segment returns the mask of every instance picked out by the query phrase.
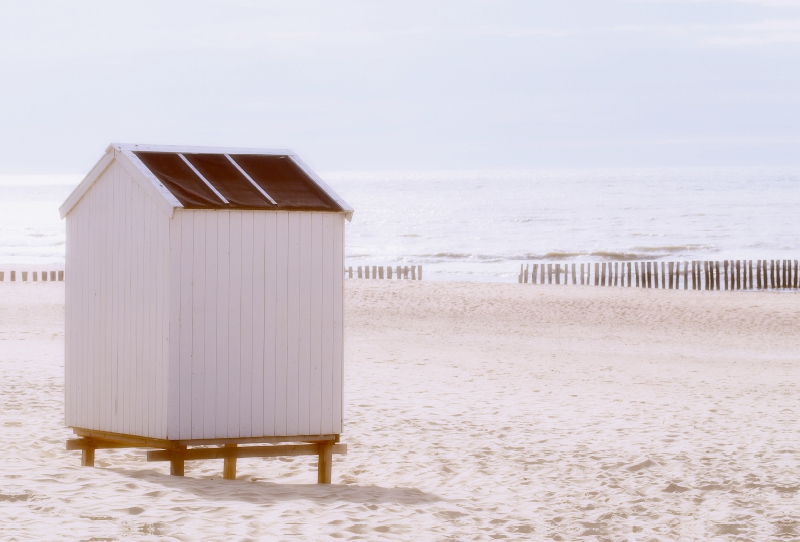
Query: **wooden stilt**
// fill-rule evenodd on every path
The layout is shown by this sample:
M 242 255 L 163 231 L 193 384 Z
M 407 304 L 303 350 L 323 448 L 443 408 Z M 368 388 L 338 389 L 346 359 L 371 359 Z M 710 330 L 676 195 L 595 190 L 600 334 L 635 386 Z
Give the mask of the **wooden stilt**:
M 80 451 L 82 452 L 81 459 L 81 466 L 86 467 L 94 467 L 95 459 L 95 448 L 84 448 Z
M 181 448 L 171 451 L 170 456 L 170 475 L 175 476 L 184 476 L 184 468 L 185 466 L 184 455 L 186 448 L 185 446 L 181 447 Z
M 318 484 L 332 484 L 332 441 L 318 444 L 319 449 L 318 460 Z
M 223 479 L 228 480 L 236 480 L 237 457 L 225 457 L 223 461 Z M 237 444 L 234 443 L 230 444 L 231 443 L 223 445 L 226 448 L 236 448 Z

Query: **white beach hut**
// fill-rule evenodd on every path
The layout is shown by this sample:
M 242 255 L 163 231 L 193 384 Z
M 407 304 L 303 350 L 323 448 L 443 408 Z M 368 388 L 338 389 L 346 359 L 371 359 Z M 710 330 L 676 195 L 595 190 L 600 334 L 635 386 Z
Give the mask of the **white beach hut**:
M 81 438 L 68 441 L 68 449 L 82 449 L 84 465 L 92 465 L 96 448 L 138 446 L 162 449 L 148 454 L 148 460 L 171 460 L 173 474 L 182 475 L 184 460 L 226 458 L 225 475 L 229 479 L 237 457 L 320 454 L 320 482 L 330 481 L 330 454 L 346 451 L 338 442 L 342 426 L 344 222 L 354 211 L 290 150 L 276 150 L 111 144 L 105 154 L 59 209 L 66 221 L 66 424 Z M 236 447 L 238 445 L 301 441 L 302 445 Z M 189 448 L 209 444 L 228 445 L 220 449 Z

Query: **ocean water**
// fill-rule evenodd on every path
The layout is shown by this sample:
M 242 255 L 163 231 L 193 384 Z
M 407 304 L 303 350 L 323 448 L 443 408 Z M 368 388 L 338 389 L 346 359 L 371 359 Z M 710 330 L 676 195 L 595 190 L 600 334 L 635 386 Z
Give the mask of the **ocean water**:
M 800 258 L 800 169 L 647 169 L 591 170 L 375 172 L 325 172 L 321 176 L 355 208 L 355 216 L 346 228 L 346 265 L 423 265 L 425 280 L 515 281 L 521 263 L 533 261 L 584 261 L 658 259 L 684 260 L 738 258 L 757 259 Z M 0 264 L 29 263 L 63 263 L 65 233 L 57 209 L 78 181 L 80 176 L 0 177 Z

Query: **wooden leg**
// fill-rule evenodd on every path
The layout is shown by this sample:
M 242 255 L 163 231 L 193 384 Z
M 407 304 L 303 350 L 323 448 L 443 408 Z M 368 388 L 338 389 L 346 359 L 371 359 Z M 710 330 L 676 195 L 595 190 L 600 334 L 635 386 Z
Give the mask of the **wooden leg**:
M 94 467 L 95 455 L 95 449 L 91 448 L 82 448 L 81 462 L 81 466 L 90 467 Z
M 330 484 L 332 480 L 332 441 L 318 444 L 319 449 L 318 462 L 318 484 Z
M 236 480 L 237 457 L 224 457 L 223 474 L 223 479 L 228 480 Z M 234 448 L 238 445 L 234 443 L 235 444 L 225 444 L 225 448 Z
M 185 463 L 183 454 L 185 447 L 183 449 L 173 450 L 171 451 L 170 468 L 170 475 L 175 476 L 184 476 L 184 467 Z

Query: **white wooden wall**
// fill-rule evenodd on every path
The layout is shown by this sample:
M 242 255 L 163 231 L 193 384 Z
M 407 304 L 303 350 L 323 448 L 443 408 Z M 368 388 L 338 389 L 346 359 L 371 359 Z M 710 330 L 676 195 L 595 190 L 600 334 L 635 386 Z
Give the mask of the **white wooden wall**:
M 116 161 L 112 163 L 67 217 L 66 274 L 66 349 L 65 356 L 66 390 L 66 424 L 70 426 L 161 438 L 167 437 L 167 403 L 169 305 L 168 298 L 170 219 Z
M 170 439 L 227 438 L 276 435 L 285 436 L 341 433 L 342 422 L 344 213 L 177 210 L 170 222 L 170 356 L 168 433 Z

